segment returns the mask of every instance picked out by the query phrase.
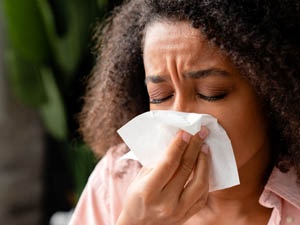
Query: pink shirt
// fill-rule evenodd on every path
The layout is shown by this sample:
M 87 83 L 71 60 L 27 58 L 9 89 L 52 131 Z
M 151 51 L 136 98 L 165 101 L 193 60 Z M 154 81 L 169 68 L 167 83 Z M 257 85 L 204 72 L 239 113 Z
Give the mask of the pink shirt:
M 96 167 L 91 175 L 87 184 L 80 198 L 69 225 L 115 225 L 122 208 L 123 203 L 127 188 L 140 170 L 141 166 L 137 161 L 129 160 L 118 160 L 127 150 L 125 143 L 110 149 Z M 281 173 L 278 169 L 274 168 L 264 189 L 258 202 L 265 207 L 273 209 L 271 216 L 267 225 L 300 225 L 300 186 L 296 183 L 297 177 L 292 169 L 289 173 Z

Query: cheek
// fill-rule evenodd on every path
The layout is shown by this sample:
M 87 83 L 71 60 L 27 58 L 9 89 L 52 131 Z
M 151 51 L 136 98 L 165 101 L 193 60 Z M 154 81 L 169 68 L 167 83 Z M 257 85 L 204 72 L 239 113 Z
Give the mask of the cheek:
M 233 148 L 238 168 L 240 168 L 244 165 L 259 151 L 264 150 L 265 144 L 267 140 L 266 127 L 263 115 L 258 104 L 257 105 L 256 97 L 252 94 L 247 93 L 243 98 L 242 96 L 234 103 L 232 103 L 230 107 L 219 117 L 219 121 L 226 131 L 232 143 Z

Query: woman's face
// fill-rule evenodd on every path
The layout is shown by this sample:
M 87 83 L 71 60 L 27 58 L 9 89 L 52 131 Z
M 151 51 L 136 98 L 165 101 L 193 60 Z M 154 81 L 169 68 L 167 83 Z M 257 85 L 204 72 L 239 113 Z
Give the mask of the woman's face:
M 184 112 L 205 113 L 216 117 L 228 134 L 233 146 L 238 168 L 242 167 L 253 158 L 260 151 L 265 151 L 268 145 L 267 140 L 266 124 L 260 107 L 258 98 L 247 80 L 241 76 L 237 70 L 228 59 L 219 49 L 209 44 L 203 35 L 201 35 L 199 30 L 192 28 L 188 22 L 155 22 L 148 27 L 146 31 L 144 43 L 144 64 L 146 76 L 146 82 L 150 100 L 150 110 L 172 110 Z

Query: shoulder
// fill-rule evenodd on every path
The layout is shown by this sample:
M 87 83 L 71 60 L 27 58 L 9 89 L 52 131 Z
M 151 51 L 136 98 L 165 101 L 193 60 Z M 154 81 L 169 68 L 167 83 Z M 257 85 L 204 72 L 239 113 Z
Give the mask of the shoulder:
M 120 145 L 116 146 L 109 149 L 104 157 L 99 162 L 90 176 L 87 184 L 83 192 L 77 205 L 71 220 L 70 225 L 88 224 L 91 225 L 110 225 L 115 224 L 122 208 L 124 197 L 128 187 L 137 174 L 141 167 L 137 161 L 127 159 L 121 160 L 120 159 L 128 150 L 124 143 Z
M 93 195 L 95 200 L 100 204 L 107 206 L 111 211 L 111 208 L 114 212 L 113 214 L 121 210 L 121 206 L 123 205 L 124 198 L 128 188 L 131 183 L 135 178 L 141 167 L 141 166 L 137 161 L 128 159 L 120 159 L 124 154 L 128 152 L 128 148 L 125 144 L 121 144 L 110 148 L 105 155 L 99 162 L 92 173 L 86 186 L 87 192 L 90 192 L 90 195 Z
M 109 180 L 115 181 L 112 183 L 121 182 L 125 179 L 129 182 L 135 177 L 141 167 L 140 163 L 134 160 L 128 159 L 121 159 L 122 156 L 128 152 L 127 146 L 123 143 L 116 146 L 111 147 L 104 156 L 98 163 L 90 176 L 88 183 L 96 188 L 100 186 L 107 186 L 110 184 L 105 182 Z M 131 177 L 132 179 L 127 179 Z

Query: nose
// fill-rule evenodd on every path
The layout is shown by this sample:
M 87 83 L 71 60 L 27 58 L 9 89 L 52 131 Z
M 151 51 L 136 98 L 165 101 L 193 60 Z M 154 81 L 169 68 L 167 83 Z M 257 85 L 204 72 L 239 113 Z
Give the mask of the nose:
M 174 102 L 171 110 L 180 112 L 184 112 L 197 113 L 199 110 L 196 103 L 191 99 L 187 98 L 187 96 L 178 96 L 175 100 Z

